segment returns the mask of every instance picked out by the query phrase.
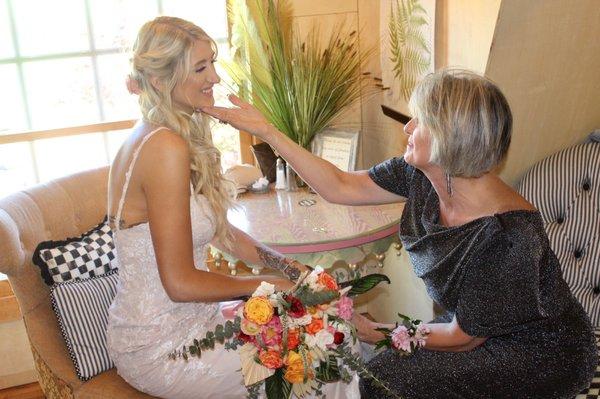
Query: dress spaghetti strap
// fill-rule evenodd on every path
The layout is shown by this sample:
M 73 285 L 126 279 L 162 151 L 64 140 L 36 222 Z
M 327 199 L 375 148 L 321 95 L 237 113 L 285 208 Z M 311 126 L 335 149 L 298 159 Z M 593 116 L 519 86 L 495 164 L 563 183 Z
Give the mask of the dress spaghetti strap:
M 118 206 L 116 216 L 115 230 L 120 230 L 120 225 L 121 215 L 123 210 L 125 199 L 133 169 L 143 145 L 157 132 L 164 129 L 168 129 L 165 127 L 160 127 L 147 134 L 142 140 L 142 141 L 138 147 L 134 152 L 131 162 L 125 176 L 125 180 Z

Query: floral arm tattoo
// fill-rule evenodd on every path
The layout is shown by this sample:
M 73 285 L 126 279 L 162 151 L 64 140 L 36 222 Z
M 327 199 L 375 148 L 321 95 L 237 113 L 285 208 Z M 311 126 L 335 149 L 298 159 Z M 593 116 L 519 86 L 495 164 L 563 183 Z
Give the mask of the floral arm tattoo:
M 291 281 L 296 282 L 300 276 L 301 272 L 297 266 L 301 264 L 299 262 L 285 257 L 269 248 L 262 246 L 257 246 L 255 247 L 260 259 L 264 264 L 265 266 L 282 271 Z

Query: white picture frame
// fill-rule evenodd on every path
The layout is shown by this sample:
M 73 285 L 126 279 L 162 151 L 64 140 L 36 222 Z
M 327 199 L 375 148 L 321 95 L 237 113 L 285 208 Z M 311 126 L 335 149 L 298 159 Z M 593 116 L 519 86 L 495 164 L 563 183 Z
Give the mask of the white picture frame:
M 359 131 L 347 131 L 327 129 L 315 135 L 311 144 L 311 149 L 312 153 L 330 162 L 343 171 L 354 171 L 356 166 L 356 162 L 358 145 Z

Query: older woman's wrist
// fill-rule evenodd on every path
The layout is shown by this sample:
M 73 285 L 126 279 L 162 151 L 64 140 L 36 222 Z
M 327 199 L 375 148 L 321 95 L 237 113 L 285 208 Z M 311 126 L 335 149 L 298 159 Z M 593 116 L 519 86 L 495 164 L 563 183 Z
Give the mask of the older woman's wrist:
M 278 130 L 275 126 L 268 122 L 266 122 L 266 125 L 262 134 L 260 138 L 264 141 L 270 144 L 271 146 L 276 147 L 278 144 L 280 139 L 283 134 L 282 132 Z

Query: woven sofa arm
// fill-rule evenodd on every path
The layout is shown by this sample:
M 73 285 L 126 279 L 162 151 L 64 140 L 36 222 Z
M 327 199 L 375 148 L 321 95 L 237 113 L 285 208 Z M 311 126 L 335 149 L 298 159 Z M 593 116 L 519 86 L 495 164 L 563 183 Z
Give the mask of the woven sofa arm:
M 73 392 L 70 386 L 65 382 L 54 374 L 33 346 L 30 347 L 33 355 L 34 361 L 39 377 L 39 383 L 47 399 L 69 399 L 74 398 Z

